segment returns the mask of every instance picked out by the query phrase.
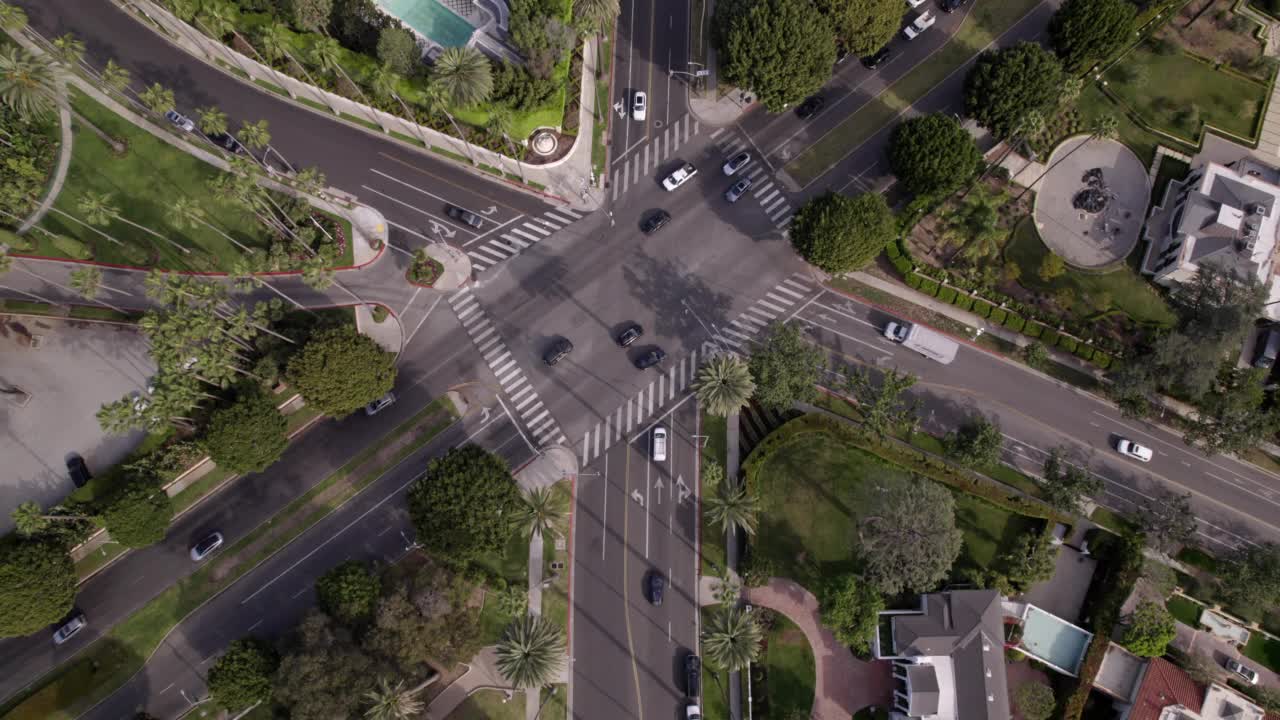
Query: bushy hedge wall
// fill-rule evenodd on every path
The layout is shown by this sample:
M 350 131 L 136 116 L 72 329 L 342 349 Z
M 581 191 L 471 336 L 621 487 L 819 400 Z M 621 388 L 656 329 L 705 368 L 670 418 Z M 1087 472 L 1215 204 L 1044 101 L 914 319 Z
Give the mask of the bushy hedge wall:
M 923 278 L 920 285 L 919 289 L 924 292 L 932 296 L 936 296 L 940 288 L 939 284 L 934 280 L 927 278 Z
M 912 273 L 912 264 L 910 260 L 904 256 L 898 255 L 889 259 L 896 271 L 904 277 L 910 278 L 914 276 Z
M 1041 336 L 1041 341 L 1048 347 L 1053 347 L 1057 342 L 1059 335 L 1056 330 L 1046 327 Z
M 1059 335 L 1057 341 L 1057 346 L 1070 353 L 1074 353 L 1079 345 L 1076 340 L 1066 335 Z
M 956 292 L 953 288 L 947 287 L 942 287 L 936 295 L 937 299 L 953 305 L 956 297 Z
M 1105 353 L 1095 351 L 1091 360 L 1095 365 L 1102 369 L 1107 369 L 1111 366 L 1113 361 L 1111 357 Z
M 1079 343 L 1075 351 L 1075 355 L 1085 360 L 1090 360 L 1094 354 L 1094 350 L 1091 346 L 1081 343 Z
M 995 309 L 993 305 L 981 300 L 974 300 L 973 311 L 980 316 L 985 318 L 990 316 L 992 310 Z
M 1024 334 L 1032 338 L 1040 338 L 1045 329 L 1043 325 L 1034 321 L 1027 321 L 1023 331 Z
M 1003 325 L 1006 317 L 1007 317 L 1007 312 L 1003 309 L 993 307 L 990 312 L 989 317 L 992 323 L 999 325 Z
M 974 300 L 970 295 L 957 293 L 957 295 L 953 303 L 957 308 L 968 311 L 973 307 Z
M 924 278 L 915 274 L 906 275 L 906 282 L 908 286 L 915 289 L 919 289 Z
M 1026 321 L 1020 316 L 1013 314 L 1008 314 L 1004 322 L 1005 327 L 1017 332 L 1022 332 L 1024 329 Z

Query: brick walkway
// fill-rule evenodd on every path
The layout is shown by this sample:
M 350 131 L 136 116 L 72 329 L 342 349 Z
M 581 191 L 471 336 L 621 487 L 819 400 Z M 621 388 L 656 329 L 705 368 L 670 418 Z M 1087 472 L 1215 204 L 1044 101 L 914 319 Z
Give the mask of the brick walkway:
M 816 720 L 847 720 L 858 710 L 871 705 L 888 706 L 892 695 L 891 664 L 887 661 L 860 661 L 826 629 L 820 623 L 818 602 L 815 596 L 793 581 L 772 577 L 766 586 L 746 589 L 745 598 L 749 603 L 774 610 L 785 616 L 800 628 L 813 649 L 816 673 L 815 696 L 811 719 Z

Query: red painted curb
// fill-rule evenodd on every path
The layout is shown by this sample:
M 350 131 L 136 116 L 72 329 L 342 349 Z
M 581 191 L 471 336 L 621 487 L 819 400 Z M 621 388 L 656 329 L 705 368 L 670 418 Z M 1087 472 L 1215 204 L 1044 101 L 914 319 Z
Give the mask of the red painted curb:
M 568 615 L 566 619 L 566 645 L 570 657 L 573 658 L 572 643 L 573 597 L 573 556 L 574 522 L 576 503 L 577 473 L 571 479 L 571 493 L 569 527 L 569 536 L 570 540 L 567 544 L 566 560 L 568 572 L 567 585 L 567 601 Z M 573 668 L 569 667 L 570 679 Z

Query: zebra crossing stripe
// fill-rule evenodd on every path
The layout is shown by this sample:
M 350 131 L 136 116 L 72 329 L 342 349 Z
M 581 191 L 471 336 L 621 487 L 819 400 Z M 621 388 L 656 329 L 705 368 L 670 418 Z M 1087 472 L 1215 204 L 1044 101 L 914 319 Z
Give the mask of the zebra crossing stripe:
M 720 135 L 720 134 L 724 132 L 725 128 L 718 128 L 709 135 L 713 139 Z
M 498 366 L 496 362 L 490 366 L 492 368 L 495 375 L 500 377 L 509 369 L 516 364 L 515 358 L 507 358 L 502 366 Z
M 506 251 L 514 255 L 519 253 L 520 248 L 502 243 L 498 240 L 494 239 L 489 244 Z
M 771 292 L 766 292 L 766 298 L 780 303 L 784 303 L 788 305 L 793 304 L 794 301 L 784 297 L 776 295 Z
M 524 396 L 532 392 L 532 384 L 519 392 L 511 396 L 511 400 L 514 402 L 519 400 Z
M 481 343 L 477 342 L 478 350 L 487 356 L 492 354 L 492 350 L 502 351 L 500 350 L 506 349 L 500 345 L 496 348 L 493 348 L 494 345 L 499 343 L 499 339 L 495 336 Z
M 475 251 L 469 251 L 467 254 L 473 258 L 473 265 L 477 265 L 480 270 L 492 263 L 492 260 L 486 257 L 478 255 Z
M 526 383 L 527 381 L 524 375 L 522 373 L 515 381 L 511 383 L 509 387 L 506 388 L 509 393 L 520 387 Z
M 541 412 L 537 415 L 527 420 L 531 428 L 541 420 L 545 417 L 549 415 L 549 410 L 544 407 Z
M 515 410 L 520 411 L 524 406 L 537 399 L 536 393 L 531 393 L 528 397 L 523 400 L 520 404 L 516 406 Z
M 490 256 L 484 259 L 488 264 L 496 264 L 508 258 L 508 256 L 486 245 L 479 248 L 477 248 L 477 252 L 483 252 Z
M 483 339 L 496 331 L 496 327 L 490 326 L 481 331 L 473 335 L 472 334 L 473 342 L 477 342 Z
M 512 232 L 520 236 L 529 240 L 533 243 L 539 242 L 541 238 L 537 237 L 518 228 L 513 228 Z
M 499 378 L 499 383 L 504 389 L 507 388 L 508 384 L 513 377 L 518 375 L 522 372 L 519 367 L 515 367 L 510 373 L 503 377 Z
M 786 196 L 780 195 L 773 203 L 766 205 L 762 202 L 766 213 L 771 213 L 778 207 L 786 203 Z
M 503 240 L 504 240 L 515 245 L 520 249 L 528 248 L 532 244 L 506 233 L 501 236 Z
M 773 289 L 787 294 L 792 296 L 797 299 L 804 297 L 804 293 L 801 293 L 791 289 L 780 283 L 780 284 Z
M 522 228 L 530 230 L 540 234 L 544 237 L 550 236 L 551 232 L 537 225 L 531 224 L 523 224 Z
M 757 303 L 758 306 L 766 307 L 779 313 L 782 313 L 786 311 L 786 308 L 775 305 L 764 300 L 759 300 Z
M 794 216 L 792 215 L 786 217 L 777 224 L 777 227 L 780 229 L 785 228 L 792 220 Z
M 546 218 L 562 224 L 563 225 L 571 224 L 573 221 L 572 219 L 563 217 L 557 214 L 553 211 L 547 211 L 542 215 Z
M 797 289 L 806 294 L 812 291 L 813 288 L 803 283 L 798 282 L 794 279 L 786 279 L 782 283 Z
M 763 197 L 759 198 L 760 205 L 764 205 L 770 202 L 770 200 L 779 194 L 779 190 L 775 189 Z M 760 191 L 763 192 L 763 189 Z
M 749 342 L 753 339 L 751 337 L 743 334 L 727 327 L 721 329 L 723 334 L 724 333 L 730 334 L 742 339 L 745 342 Z M 727 338 L 724 338 L 726 341 L 733 342 Z
M 791 209 L 789 204 L 783 204 L 774 214 L 770 215 L 770 220 L 776 222 L 780 219 L 779 218 L 788 213 Z

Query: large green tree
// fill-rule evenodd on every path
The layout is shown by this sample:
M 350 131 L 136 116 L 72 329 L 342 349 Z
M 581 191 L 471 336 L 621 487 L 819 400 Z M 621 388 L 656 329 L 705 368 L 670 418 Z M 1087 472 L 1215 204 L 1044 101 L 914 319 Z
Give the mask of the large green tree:
M 400 27 L 390 26 L 382 29 L 379 35 L 376 51 L 378 59 L 395 73 L 402 75 L 409 75 L 414 71 L 421 56 L 416 40 L 410 31 Z
M 372 619 L 381 591 L 381 583 L 377 574 L 363 562 L 352 560 L 337 565 L 322 575 L 316 582 L 318 605 L 326 613 L 345 624 L 354 627 L 363 626 Z
M 972 136 L 953 118 L 940 112 L 912 118 L 901 123 L 894 129 L 890 140 L 889 157 L 893 172 L 908 191 L 920 195 L 939 195 L 951 192 L 972 178 L 977 170 L 982 157 Z
M 1058 549 L 1041 534 L 1023 533 L 1001 555 L 998 563 L 1011 589 L 1020 593 L 1029 590 L 1033 585 L 1050 579 L 1055 571 Z
M 1041 112 L 1057 103 L 1064 76 L 1061 65 L 1056 57 L 1036 43 L 1023 42 L 1013 46 L 983 53 L 968 74 L 965 84 L 965 112 L 1000 139 L 1010 138 L 1020 127 L 1026 117 L 1033 112 Z
M 896 226 L 893 214 L 882 194 L 872 192 L 851 197 L 829 192 L 811 199 L 798 210 L 791 226 L 790 238 L 794 248 L 808 262 L 829 273 L 840 274 L 863 267 L 879 254 L 896 233 Z
M 714 25 L 722 75 L 727 82 L 751 92 L 772 112 L 778 112 L 818 90 L 830 76 L 835 57 L 835 41 L 830 21 L 808 0 L 739 0 L 716 4 Z
M 1137 6 L 1129 0 L 1065 0 L 1053 17 L 1049 26 L 1049 35 L 1054 48 L 1066 68 L 1072 71 L 1082 71 L 1095 62 L 1105 59 L 1118 50 L 1132 38 Z
M 366 692 L 374 688 L 376 683 L 376 661 L 356 643 L 350 631 L 322 612 L 314 611 L 306 616 L 287 645 L 275 678 L 273 697 L 286 708 L 292 720 L 331 720 L 336 717 L 348 718 L 356 715 Z
M 360 334 L 352 327 L 344 326 L 317 332 L 299 352 L 290 359 L 286 372 L 286 380 L 299 391 L 307 402 L 328 415 L 343 417 L 391 391 L 396 373 L 393 354 L 385 351 L 370 338 Z
M 1218 564 L 1219 596 L 1234 607 L 1262 609 L 1280 607 L 1280 547 L 1274 543 L 1265 543 L 1258 545 L 1246 543 Z
M 816 386 L 820 379 L 825 363 L 825 354 L 822 349 L 806 340 L 800 327 L 794 324 L 777 322 L 770 326 L 762 344 L 750 357 L 749 367 L 756 386 L 755 398 L 762 406 L 777 410 L 789 409 L 795 402 L 813 402 L 817 396 Z
M 1141 601 L 1128 619 L 1122 643 L 1126 648 L 1138 656 L 1147 657 L 1158 657 L 1164 654 L 1168 645 L 1176 635 L 1176 624 L 1174 618 L 1164 606 L 1151 601 Z
M 288 8 L 291 12 L 293 23 L 299 29 L 310 32 L 318 32 L 328 25 L 333 6 L 333 0 L 283 0 L 284 6 Z
M 426 475 L 411 486 L 408 493 L 409 512 L 417 532 L 418 539 L 428 551 L 437 557 L 456 562 L 462 562 L 501 548 L 509 540 L 522 506 L 520 493 L 503 458 L 471 444 L 449 450 L 445 455 L 430 462 Z
M 854 56 L 866 56 L 872 54 L 888 43 L 898 31 L 908 6 L 901 1 L 889 0 L 817 0 L 816 6 L 830 22 L 841 45 Z
M 868 652 L 878 624 L 878 615 L 884 608 L 883 598 L 876 586 L 856 574 L 845 574 L 833 579 L 822 588 L 820 602 L 822 623 L 831 630 L 835 638 L 861 655 Z
M 210 668 L 206 680 L 211 698 L 214 703 L 234 713 L 257 703 L 268 702 L 271 696 L 274 675 L 279 665 L 279 656 L 271 645 L 253 637 L 246 637 L 233 642 Z
M 955 505 L 951 491 L 936 483 L 886 477 L 878 480 L 878 492 L 874 493 L 858 528 L 858 555 L 863 560 L 865 576 L 883 592 L 892 595 L 905 591 L 921 592 L 933 589 L 947 575 L 961 550 L 962 534 L 955 524 Z
M 133 478 L 122 488 L 113 494 L 106 503 L 101 513 L 102 521 L 112 540 L 127 547 L 138 548 L 155 544 L 164 538 L 173 515 L 173 503 L 153 475 L 143 473 Z
M 1014 703 L 1022 720 L 1047 720 L 1052 717 L 1056 707 L 1056 701 L 1052 689 L 1044 683 L 1034 680 L 1025 681 L 1017 689 L 1014 696 Z
M 218 466 L 236 473 L 260 472 L 279 459 L 287 445 L 287 422 L 270 397 L 255 391 L 242 394 L 232 405 L 217 410 L 212 414 L 204 435 L 203 444 L 213 460 Z
M 1077 513 L 1081 511 L 1082 500 L 1100 495 L 1104 489 L 1104 484 L 1101 478 L 1095 475 L 1086 467 L 1075 466 L 1065 459 L 1066 447 L 1057 447 L 1050 450 L 1043 467 L 1042 497 L 1053 507 L 1068 513 Z
M 948 455 L 959 464 L 969 467 L 983 467 L 996 465 L 999 460 L 1003 439 L 999 424 L 981 415 L 977 415 L 944 437 L 943 444 Z
M 565 638 L 559 627 L 550 619 L 541 615 L 524 615 L 511 624 L 495 648 L 496 665 L 503 676 L 517 688 L 526 689 L 540 688 L 552 683 L 563 665 L 565 657 Z
M 1280 413 L 1270 404 L 1264 387 L 1269 370 L 1252 368 L 1243 370 L 1234 368 L 1220 374 L 1218 383 L 1200 399 L 1197 416 L 1188 422 L 1185 440 L 1189 443 L 1201 443 L 1208 452 L 1237 452 L 1257 446 L 1260 442 L 1272 438 L 1280 428 Z
M 861 368 L 849 368 L 846 373 L 845 391 L 853 397 L 857 404 L 863 426 L 882 439 L 896 430 L 904 428 L 914 428 L 918 422 L 918 415 L 921 405 L 920 398 L 905 398 L 906 391 L 914 385 L 917 379 L 914 375 L 891 368 L 881 373 L 878 381 L 874 379 L 870 370 Z
M 1154 547 L 1166 552 L 1170 552 L 1193 538 L 1197 528 L 1196 516 L 1190 504 L 1190 493 L 1179 494 L 1170 490 L 1161 488 L 1152 488 L 1150 496 L 1143 499 L 1135 514 L 1136 519 L 1147 539 Z
M 73 606 L 77 585 L 75 572 L 64 543 L 51 537 L 25 540 L 7 539 L 0 543 L 0 637 L 11 637 L 27 635 L 60 620 Z

